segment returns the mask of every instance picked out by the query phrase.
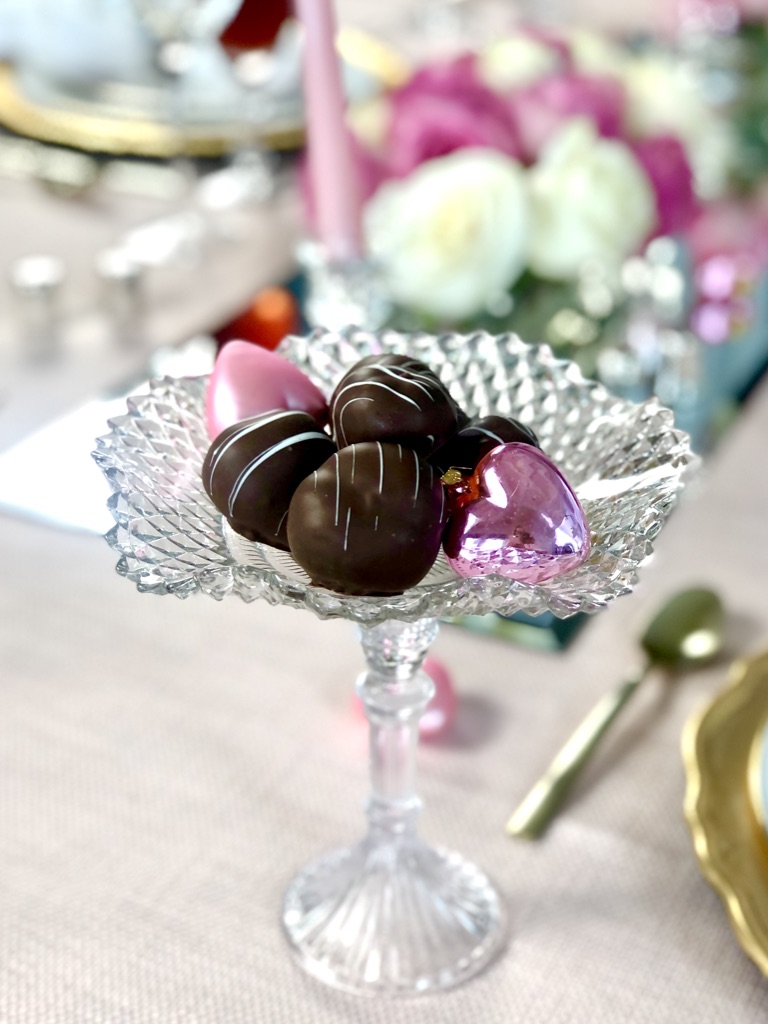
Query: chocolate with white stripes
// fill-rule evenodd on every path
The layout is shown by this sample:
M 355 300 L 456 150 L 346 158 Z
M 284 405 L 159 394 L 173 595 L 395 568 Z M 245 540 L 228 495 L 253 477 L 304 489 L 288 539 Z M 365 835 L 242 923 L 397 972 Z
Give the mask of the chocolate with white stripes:
M 489 415 L 473 419 L 430 456 L 429 461 L 443 473 L 454 468 L 465 474 L 471 474 L 482 458 L 499 445 L 507 443 L 524 443 L 537 447 L 541 447 L 533 430 L 515 419 L 496 415 Z
M 205 457 L 202 476 L 206 491 L 233 528 L 252 540 L 288 550 L 314 583 L 344 595 L 395 596 L 421 583 L 436 560 L 450 520 L 459 534 L 461 565 L 456 561 L 453 542 L 448 559 L 462 576 L 491 571 L 512 575 L 504 566 L 485 569 L 485 553 L 477 554 L 471 544 L 501 539 L 519 562 L 522 556 L 508 534 L 539 511 L 540 496 L 525 503 L 506 501 L 506 495 L 517 494 L 539 462 L 524 452 L 535 452 L 539 442 L 531 429 L 511 418 L 491 415 L 469 421 L 432 369 L 410 356 L 388 354 L 367 357 L 356 364 L 339 382 L 329 402 L 334 441 L 306 411 L 275 410 L 231 425 L 216 438 Z M 492 451 L 503 452 L 504 482 L 499 509 L 482 502 L 477 464 L 486 465 Z M 535 573 L 541 573 L 539 553 L 534 551 Z M 557 572 L 570 567 L 562 559 Z
M 290 504 L 287 529 L 291 554 L 317 584 L 347 595 L 396 595 L 420 582 L 432 566 L 438 554 L 447 518 L 446 494 L 438 473 L 412 449 L 401 444 L 373 441 L 353 444 L 339 450 L 297 487 Z
M 357 362 L 338 383 L 329 402 L 330 414 L 334 439 L 340 448 L 362 441 L 378 441 L 403 444 L 424 457 L 443 444 L 447 438 L 466 423 L 467 419 L 436 374 L 422 362 L 409 356 L 389 353 L 385 355 L 371 355 Z
M 291 498 L 297 486 L 335 451 L 336 447 L 330 437 L 320 429 L 315 419 L 304 411 L 276 410 L 232 424 L 217 436 L 206 454 L 202 471 L 203 484 L 212 501 L 234 529 L 248 538 L 288 550 L 286 519 Z

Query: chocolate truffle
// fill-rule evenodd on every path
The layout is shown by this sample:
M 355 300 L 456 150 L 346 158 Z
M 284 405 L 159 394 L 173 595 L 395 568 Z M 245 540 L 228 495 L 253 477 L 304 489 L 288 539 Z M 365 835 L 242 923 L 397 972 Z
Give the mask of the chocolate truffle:
M 335 450 L 332 440 L 307 412 L 276 410 L 232 424 L 219 434 L 210 447 L 203 463 L 202 476 L 203 485 L 214 504 L 235 530 L 248 538 L 287 550 L 286 517 L 293 492 L 305 477 L 324 463 Z
M 353 366 L 338 383 L 329 401 L 330 415 L 334 438 L 339 448 L 362 441 L 379 441 L 402 444 L 425 456 L 443 444 L 447 438 L 468 421 L 437 376 L 421 361 L 404 355 L 388 354 L 365 357 Z
M 432 565 L 438 553 L 446 522 L 447 504 L 439 475 L 411 449 L 399 444 L 364 442 L 344 447 L 298 486 L 291 501 L 288 518 L 288 537 L 291 553 L 316 584 L 349 595 L 396 595 L 420 582 Z
M 489 415 L 484 417 L 474 419 L 453 436 L 439 449 L 430 456 L 429 461 L 444 474 L 448 469 L 454 468 L 464 473 L 471 473 L 483 457 L 500 444 L 517 442 L 540 447 L 535 433 L 528 427 L 513 419 L 495 415 Z

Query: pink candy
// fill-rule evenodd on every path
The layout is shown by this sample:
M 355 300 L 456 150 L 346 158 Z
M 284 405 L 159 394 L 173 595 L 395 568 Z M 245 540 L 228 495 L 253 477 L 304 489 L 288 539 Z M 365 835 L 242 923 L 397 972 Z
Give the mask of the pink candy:
M 444 543 L 446 553 L 453 569 L 463 577 L 497 574 L 525 583 L 537 584 L 575 568 L 587 558 L 590 550 L 590 533 L 579 501 L 565 478 L 554 463 L 538 449 L 526 444 L 510 443 L 497 447 L 481 460 L 465 493 L 458 495 Z
M 301 370 L 277 354 L 250 342 L 235 340 L 224 345 L 217 358 L 209 383 L 206 398 L 206 420 L 209 436 L 213 439 L 228 426 L 243 419 L 276 409 L 308 412 L 322 427 L 327 421 L 327 404 L 322 393 Z
M 424 660 L 422 669 L 432 680 L 435 686 L 435 692 L 419 722 L 419 733 L 421 738 L 425 740 L 437 739 L 447 733 L 455 720 L 458 709 L 458 697 L 453 685 L 450 674 L 442 662 L 430 654 Z M 356 694 L 353 699 L 353 706 L 356 714 L 364 715 L 362 703 Z
M 435 686 L 435 692 L 426 709 L 419 723 L 419 731 L 422 738 L 427 739 L 436 738 L 444 734 L 452 725 L 457 713 L 458 705 L 458 699 L 449 673 L 441 661 L 433 656 L 427 656 L 423 664 L 423 669 L 431 678 Z

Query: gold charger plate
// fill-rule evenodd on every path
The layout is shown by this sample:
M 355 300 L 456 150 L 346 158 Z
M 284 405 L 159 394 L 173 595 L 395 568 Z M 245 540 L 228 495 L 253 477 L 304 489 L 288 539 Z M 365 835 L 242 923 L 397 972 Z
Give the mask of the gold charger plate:
M 89 152 L 167 159 L 177 155 L 179 148 L 178 133 L 170 126 L 144 117 L 120 116 L 95 104 L 92 108 L 42 105 L 26 97 L 19 87 L 14 69 L 9 65 L 0 65 L 0 124 L 19 135 L 38 142 L 68 146 Z M 183 147 L 186 155 L 200 157 L 219 157 L 231 149 L 235 135 L 232 125 L 193 126 L 184 131 Z M 302 129 L 290 126 L 286 131 L 276 133 L 265 141 L 275 148 L 288 148 L 299 145 L 302 139 Z
M 44 143 L 68 146 L 90 152 L 167 159 L 177 155 L 179 147 L 178 133 L 170 126 L 129 110 L 121 111 L 98 104 L 43 105 L 28 98 L 19 87 L 13 66 L 0 63 L 0 124 L 19 135 Z M 384 43 L 359 29 L 342 28 L 337 41 L 340 55 L 349 64 L 367 73 L 384 90 L 398 85 L 409 75 L 408 63 Z M 215 157 L 225 155 L 242 135 L 241 125 L 223 121 L 190 126 L 184 131 L 183 147 L 186 156 Z M 276 151 L 300 148 L 304 139 L 303 119 L 276 119 L 265 126 L 262 135 L 263 144 Z
M 742 947 L 763 973 L 768 976 L 768 838 L 757 816 L 748 781 L 754 746 L 762 734 L 768 711 L 768 651 L 756 657 L 735 663 L 729 674 L 727 686 L 705 708 L 690 719 L 684 730 L 682 748 L 687 780 L 685 814 L 693 839 L 695 851 L 702 872 L 723 899 L 735 934 Z

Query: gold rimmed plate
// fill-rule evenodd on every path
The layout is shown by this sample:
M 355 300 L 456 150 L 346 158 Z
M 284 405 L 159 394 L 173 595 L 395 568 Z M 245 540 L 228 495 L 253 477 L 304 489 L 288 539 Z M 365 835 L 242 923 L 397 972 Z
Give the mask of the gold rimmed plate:
M 0 63 L 0 125 L 24 137 L 48 144 L 63 145 L 90 152 L 166 159 L 176 155 L 181 145 L 186 155 L 197 157 L 219 157 L 229 152 L 235 144 L 242 141 L 242 124 L 236 111 L 222 111 L 200 123 L 187 124 L 181 138 L 174 127 L 154 117 L 157 96 L 147 87 L 119 88 L 112 82 L 109 92 L 112 98 L 109 102 L 98 92 L 92 97 L 75 96 L 52 85 L 43 99 L 27 95 L 12 65 Z M 388 45 L 360 30 L 345 27 L 338 34 L 338 50 L 345 63 L 362 77 L 348 98 L 353 107 L 403 82 L 410 71 L 407 62 Z M 296 106 L 275 115 L 262 126 L 261 143 L 274 150 L 294 150 L 304 142 L 304 125 L 300 99 L 297 94 Z
M 21 136 L 43 143 L 67 146 L 88 152 L 166 159 L 177 154 L 181 142 L 186 155 L 197 157 L 217 157 L 231 150 L 236 133 L 235 126 L 226 122 L 191 126 L 185 129 L 182 140 L 170 126 L 135 110 L 125 111 L 95 101 L 75 103 L 64 99 L 48 106 L 28 97 L 21 88 L 14 67 L 0 64 L 0 124 Z M 276 149 L 298 146 L 302 140 L 301 126 L 276 126 L 275 132 L 270 132 L 266 143 Z
M 693 839 L 695 851 L 702 872 L 723 899 L 735 934 L 742 947 L 763 973 L 768 976 L 768 838 L 762 823 L 763 809 L 755 800 L 754 768 L 768 715 L 768 655 L 767 651 L 761 655 L 735 663 L 728 677 L 728 684 L 704 709 L 689 720 L 683 733 L 683 755 L 687 779 L 685 813 Z

